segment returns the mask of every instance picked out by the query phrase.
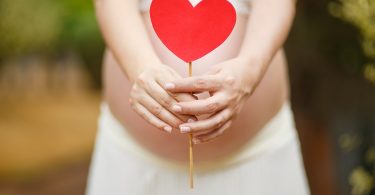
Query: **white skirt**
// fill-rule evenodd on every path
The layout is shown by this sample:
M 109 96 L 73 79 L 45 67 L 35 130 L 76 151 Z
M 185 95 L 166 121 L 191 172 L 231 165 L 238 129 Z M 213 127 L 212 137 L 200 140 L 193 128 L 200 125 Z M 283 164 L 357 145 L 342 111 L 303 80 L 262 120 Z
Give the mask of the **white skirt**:
M 261 130 L 259 134 L 237 153 L 229 158 L 220 162 L 216 161 L 202 169 L 196 169 L 194 174 L 195 184 L 194 190 L 189 188 L 188 169 L 186 165 L 178 165 L 161 158 L 151 153 L 136 143 L 127 132 L 125 128 L 113 117 L 107 105 L 103 102 L 99 122 L 99 128 L 96 143 L 89 174 L 86 195 L 193 195 L 197 194 L 208 195 L 276 195 L 310 195 L 303 164 L 298 137 L 295 130 L 293 116 L 289 103 L 286 103 L 276 116 Z M 281 130 L 271 131 L 276 128 Z

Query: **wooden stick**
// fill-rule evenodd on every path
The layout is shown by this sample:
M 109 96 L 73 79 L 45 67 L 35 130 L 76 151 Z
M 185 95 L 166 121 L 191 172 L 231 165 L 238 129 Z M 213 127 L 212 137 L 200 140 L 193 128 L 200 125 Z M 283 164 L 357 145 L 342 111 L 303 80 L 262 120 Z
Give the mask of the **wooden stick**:
M 193 171 L 194 167 L 193 160 L 193 141 L 192 143 L 193 134 L 191 133 L 189 133 L 189 168 L 190 188 L 192 189 L 194 188 Z M 192 75 L 192 62 L 189 62 L 189 77 L 193 76 Z

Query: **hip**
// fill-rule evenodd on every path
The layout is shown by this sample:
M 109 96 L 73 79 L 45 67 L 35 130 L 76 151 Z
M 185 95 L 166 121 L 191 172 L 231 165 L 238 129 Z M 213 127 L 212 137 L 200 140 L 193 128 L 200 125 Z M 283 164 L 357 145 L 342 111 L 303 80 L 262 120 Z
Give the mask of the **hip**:
M 288 80 L 286 68 L 286 61 L 282 49 L 276 54 L 262 80 L 255 91 L 245 104 L 241 112 L 233 122 L 231 127 L 219 138 L 212 142 L 200 145 L 195 150 L 196 161 L 207 161 L 215 159 L 233 152 L 252 138 L 280 109 L 282 105 L 288 98 Z M 187 136 L 179 133 L 166 134 L 157 130 L 157 129 L 146 122 L 132 110 L 128 102 L 131 84 L 121 70 L 120 66 L 109 51 L 106 54 L 104 62 L 104 79 L 105 97 L 112 112 L 115 117 L 138 142 L 152 152 L 170 159 L 186 161 L 186 148 Z M 206 72 L 211 66 L 236 56 L 241 45 L 246 30 L 247 18 L 243 16 L 239 17 L 235 27 L 231 35 L 222 45 L 206 56 L 194 62 L 193 63 L 193 75 L 200 75 Z M 169 51 L 165 47 L 156 36 L 152 29 L 147 12 L 144 15 L 144 23 L 155 51 L 161 59 L 163 63 L 170 66 L 183 77 L 187 76 L 187 65 L 180 60 Z
M 258 194 L 270 195 L 274 194 L 309 195 L 298 138 L 295 134 L 292 118 L 288 103 L 286 103 L 280 111 L 260 133 L 260 134 L 235 154 L 219 161 L 215 161 L 205 165 L 197 164 L 195 173 L 196 189 L 190 191 L 188 184 L 187 166 L 161 158 L 151 153 L 137 144 L 118 122 L 111 116 L 107 105 L 103 102 L 99 125 L 99 129 L 89 176 L 87 188 L 87 194 L 93 195 L 100 194 L 161 194 L 165 195 L 172 194 Z M 270 130 L 279 129 L 277 133 Z
M 210 143 L 199 145 L 195 151 L 196 159 L 200 161 L 211 160 L 230 153 L 238 149 L 239 146 L 247 142 L 277 113 L 288 98 L 288 91 L 286 67 L 283 53 L 281 50 L 275 57 L 264 77 L 253 94 L 247 101 L 230 128 L 218 139 Z M 122 72 L 120 66 L 108 51 L 105 59 L 104 70 L 105 99 L 109 106 L 113 115 L 139 143 L 153 152 L 165 157 L 182 161 L 187 160 L 186 151 L 186 136 L 174 131 L 172 135 L 161 132 L 149 124 L 141 117 L 133 111 L 128 101 L 131 87 L 130 82 Z
M 240 145 L 235 146 L 237 149 L 228 154 L 216 158 L 211 160 L 207 160 L 203 161 L 196 157 L 197 161 L 196 166 L 198 170 L 206 170 L 232 166 L 248 160 L 255 159 L 261 156 L 274 151 L 288 143 L 294 142 L 299 143 L 298 138 L 294 124 L 293 114 L 291 110 L 289 102 L 285 102 L 282 107 L 274 117 L 248 141 Z M 162 166 L 168 168 L 185 169 L 187 161 L 181 161 L 173 159 L 160 155 L 149 148 L 140 143 L 138 139 L 129 133 L 128 127 L 123 125 L 113 116 L 107 103 L 103 102 L 101 108 L 101 114 L 99 120 L 99 129 L 98 139 L 104 139 L 99 137 L 104 137 L 107 141 L 118 146 L 124 153 L 128 153 L 136 157 Z M 184 145 L 187 151 L 179 151 L 186 157 L 188 153 L 187 148 L 187 139 Z M 199 151 L 199 146 L 195 147 L 195 151 Z M 218 150 L 222 150 L 223 147 L 218 148 Z M 242 127 L 245 131 L 247 127 Z M 173 148 L 173 144 L 168 147 Z

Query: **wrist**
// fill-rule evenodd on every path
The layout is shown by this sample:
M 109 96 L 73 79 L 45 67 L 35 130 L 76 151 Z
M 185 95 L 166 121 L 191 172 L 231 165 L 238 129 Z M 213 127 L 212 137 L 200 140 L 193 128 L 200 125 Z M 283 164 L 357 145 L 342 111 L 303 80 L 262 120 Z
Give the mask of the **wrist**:
M 263 72 L 266 70 L 272 59 L 274 54 L 271 50 L 262 48 L 261 47 L 256 48 L 250 47 L 245 50 L 243 49 L 240 50 L 237 57 L 241 59 L 247 63 L 247 64 L 251 64 L 252 68 L 256 68 L 257 69 L 261 72 Z
M 140 60 L 136 60 L 135 62 L 131 63 L 129 63 L 130 66 L 126 72 L 126 75 L 127 73 L 129 79 L 131 82 L 132 84 L 139 76 L 139 75 L 146 71 L 150 69 L 154 69 L 161 65 L 161 61 L 157 58 L 149 58 L 145 57 L 144 59 Z
M 248 82 L 250 82 L 253 83 L 258 81 L 262 76 L 266 65 L 265 64 L 261 59 L 245 57 L 238 56 L 237 59 L 239 61 L 240 67 L 240 72 L 244 78 L 249 78 L 246 80 L 252 80 Z

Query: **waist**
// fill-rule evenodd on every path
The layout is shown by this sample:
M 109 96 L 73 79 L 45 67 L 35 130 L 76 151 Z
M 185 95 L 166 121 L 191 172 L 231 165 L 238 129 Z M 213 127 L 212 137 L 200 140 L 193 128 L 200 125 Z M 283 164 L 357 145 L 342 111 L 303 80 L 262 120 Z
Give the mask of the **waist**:
M 294 124 L 293 115 L 290 108 L 290 104 L 286 102 L 275 116 L 250 140 L 235 151 L 228 155 L 226 155 L 214 160 L 195 163 L 197 171 L 208 170 L 237 164 L 249 160 L 253 159 L 276 150 L 291 141 L 297 138 Z M 99 121 L 99 131 L 108 136 L 108 137 L 125 151 L 138 158 L 152 162 L 168 168 L 172 168 L 185 170 L 187 165 L 185 162 L 177 161 L 161 157 L 139 143 L 137 141 L 129 132 L 127 128 L 118 121 L 116 119 L 112 114 L 107 104 L 102 102 L 101 113 Z M 246 131 L 246 126 L 242 128 Z M 186 148 L 189 146 L 186 143 Z M 188 154 L 186 149 L 186 156 Z
M 214 159 L 232 152 L 249 140 L 265 123 L 270 120 L 280 108 L 288 93 L 286 67 L 285 58 L 281 49 L 275 57 L 253 95 L 249 99 L 233 124 L 220 138 L 214 142 L 197 147 L 195 151 L 196 159 L 203 161 Z M 125 66 L 125 64 L 119 65 L 109 50 L 105 56 L 104 65 L 104 86 L 106 99 L 114 115 L 121 123 L 127 127 L 127 131 L 141 144 L 158 155 L 182 161 L 187 159 L 186 153 L 187 149 L 185 145 L 187 141 L 186 135 L 176 133 L 172 136 L 164 134 L 146 122 L 136 113 L 131 108 L 128 102 L 131 84 L 121 70 L 120 66 Z M 236 56 L 241 45 L 247 21 L 245 17 L 239 17 L 234 30 L 225 43 L 215 50 L 206 56 L 194 62 L 193 75 L 202 75 L 212 66 L 219 63 Z M 152 29 L 149 18 L 146 14 L 144 18 L 146 29 L 148 29 L 150 39 L 153 44 L 155 51 L 163 62 L 165 64 L 170 66 L 183 77 L 187 76 L 186 64 L 179 60 L 161 44 Z M 246 126 L 246 130 L 242 129 Z
M 274 62 L 270 64 L 269 69 L 255 91 L 243 106 L 241 111 L 233 122 L 231 127 L 225 131 L 226 132 L 213 142 L 201 145 L 195 150 L 196 159 L 200 161 L 208 161 L 233 152 L 239 148 L 237 147 L 247 142 L 275 115 L 286 100 L 288 91 L 286 81 L 285 66 L 282 53 L 280 51 L 275 57 Z M 106 100 L 113 114 L 132 136 L 142 145 L 157 154 L 168 158 L 183 161 L 187 160 L 186 151 L 187 136 L 183 135 L 178 132 L 174 132 L 170 135 L 157 130 L 157 129 L 149 124 L 133 110 L 128 102 L 131 86 L 129 82 L 120 70 L 120 66 L 111 55 L 106 55 L 104 70 L 104 83 Z

